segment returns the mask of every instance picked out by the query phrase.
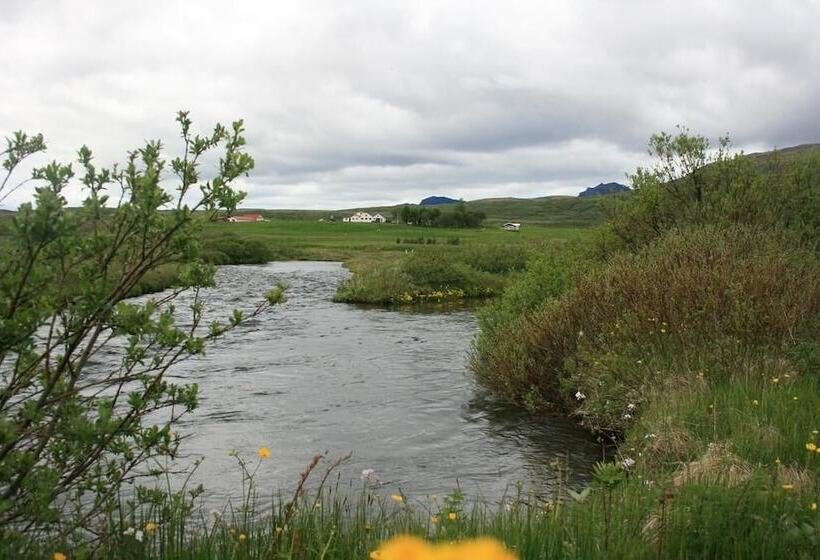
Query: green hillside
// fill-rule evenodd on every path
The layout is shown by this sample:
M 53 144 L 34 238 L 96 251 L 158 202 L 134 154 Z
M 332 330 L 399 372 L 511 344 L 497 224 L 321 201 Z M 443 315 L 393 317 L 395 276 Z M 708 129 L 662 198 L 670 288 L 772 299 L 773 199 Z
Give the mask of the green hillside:
M 582 198 L 567 196 L 548 196 L 532 199 L 510 198 L 490 198 L 465 202 L 468 209 L 486 213 L 488 224 L 496 224 L 510 221 L 536 225 L 587 227 L 597 225 L 603 218 L 600 208 L 600 197 Z M 290 210 L 244 209 L 242 210 L 258 212 L 273 220 L 314 220 L 334 218 L 338 220 L 359 211 L 382 214 L 390 220 L 394 211 L 404 205 L 364 207 L 336 210 Z M 444 204 L 434 206 L 445 212 L 451 210 L 455 204 Z

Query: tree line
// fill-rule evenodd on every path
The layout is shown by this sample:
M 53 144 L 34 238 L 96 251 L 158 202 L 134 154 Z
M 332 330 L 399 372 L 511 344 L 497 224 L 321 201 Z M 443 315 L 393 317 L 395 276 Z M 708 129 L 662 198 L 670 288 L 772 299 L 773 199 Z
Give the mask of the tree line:
M 417 205 L 406 204 L 393 210 L 393 221 L 399 223 L 410 225 L 434 227 L 476 228 L 481 226 L 486 217 L 485 212 L 469 210 L 464 202 L 460 201 L 452 211 L 444 212 L 439 208 Z

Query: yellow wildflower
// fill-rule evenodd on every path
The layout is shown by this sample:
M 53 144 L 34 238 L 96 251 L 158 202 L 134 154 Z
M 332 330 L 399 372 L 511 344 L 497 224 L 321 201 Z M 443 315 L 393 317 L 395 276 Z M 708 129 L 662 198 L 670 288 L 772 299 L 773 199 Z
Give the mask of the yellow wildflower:
M 805 444 L 806 449 L 811 452 L 816 451 L 817 449 L 817 445 L 813 442 L 809 442 Z
M 758 406 L 759 405 L 759 401 L 756 399 L 752 401 L 752 403 L 754 406 Z
M 452 512 L 448 514 L 448 519 L 454 521 L 458 518 L 458 517 L 457 513 L 453 512 Z
M 778 377 L 774 377 L 771 379 L 771 383 L 773 384 L 777 384 L 779 383 L 779 379 Z
M 439 517 L 438 515 L 435 515 L 431 516 L 431 521 L 433 524 L 437 524 L 439 521 Z
M 798 396 L 794 396 L 793 399 L 795 401 L 799 400 Z
M 398 494 L 393 494 L 395 495 L 391 495 L 391 499 L 396 502 L 399 503 L 403 502 L 404 500 L 403 496 L 402 496 Z
M 786 492 L 790 492 L 795 489 L 793 484 L 784 484 L 780 487 Z
M 399 536 L 389 540 L 381 545 L 379 549 L 370 554 L 371 559 L 382 560 L 427 560 L 432 556 L 433 550 L 432 546 L 420 538 L 411 536 Z
M 248 538 L 247 537 L 244 533 L 240 533 L 239 537 L 238 538 L 239 541 L 244 541 Z
M 60 552 L 55 552 L 52 557 L 52 560 L 67 560 L 67 556 L 64 553 Z
M 145 530 L 149 533 L 150 533 L 154 532 L 157 528 L 158 527 L 156 523 L 152 522 L 147 522 L 145 525 Z
M 275 531 L 277 534 L 281 534 L 283 531 L 283 529 L 284 528 L 276 526 Z
M 817 503 L 815 502 L 813 502 L 810 506 L 810 510 L 813 511 L 817 511 L 818 507 Z
M 261 459 L 265 459 L 269 458 L 271 454 L 271 450 L 266 447 L 262 447 L 258 449 L 258 455 Z
M 461 542 L 454 547 L 452 558 L 475 560 L 515 560 L 516 556 L 505 548 L 503 544 L 491 538 L 478 538 Z

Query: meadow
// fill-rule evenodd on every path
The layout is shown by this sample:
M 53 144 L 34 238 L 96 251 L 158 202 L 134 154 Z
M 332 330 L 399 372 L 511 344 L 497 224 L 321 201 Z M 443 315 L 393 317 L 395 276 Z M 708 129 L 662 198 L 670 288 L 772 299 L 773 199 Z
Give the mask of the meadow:
M 587 238 L 594 234 L 587 228 L 526 225 L 518 232 L 507 232 L 496 226 L 477 228 L 452 228 L 422 227 L 394 224 L 367 224 L 271 219 L 267 222 L 249 223 L 210 223 L 205 225 L 202 236 L 206 257 L 227 242 L 254 244 L 260 248 L 259 262 L 274 260 L 323 260 L 342 261 L 355 275 L 340 287 L 336 300 L 354 303 L 403 304 L 425 301 L 457 300 L 495 296 L 502 292 L 505 285 L 522 270 L 531 256 L 550 247 L 558 247 Z M 232 263 L 235 259 L 212 258 L 216 263 Z

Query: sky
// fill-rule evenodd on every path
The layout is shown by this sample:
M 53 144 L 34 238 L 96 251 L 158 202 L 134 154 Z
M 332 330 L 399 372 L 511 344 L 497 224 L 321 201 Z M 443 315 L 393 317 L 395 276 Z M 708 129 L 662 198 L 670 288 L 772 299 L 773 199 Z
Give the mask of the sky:
M 20 129 L 44 134 L 50 150 L 36 162 L 73 160 L 76 149 L 85 143 L 94 150 L 99 166 L 123 161 L 126 153 L 149 139 L 163 139 L 172 158 L 180 147 L 175 111 L 185 108 L 203 133 L 217 122 L 246 121 L 248 148 L 257 165 L 240 186 L 249 193 L 245 207 L 327 209 L 414 202 L 432 194 L 466 199 L 571 195 L 600 182 L 627 182 L 626 174 L 649 162 L 645 147 L 650 134 L 683 125 L 714 140 L 729 132 L 737 149 L 756 151 L 820 141 L 820 0 L 610 1 L 367 1 L 118 1 L 0 0 L 0 137 Z M 2 203 L 11 209 L 32 197 L 31 182 Z M 66 194 L 73 205 L 83 198 L 76 184 Z

